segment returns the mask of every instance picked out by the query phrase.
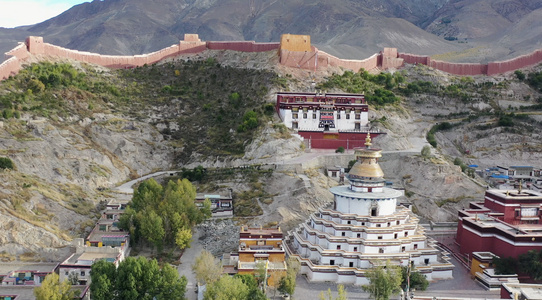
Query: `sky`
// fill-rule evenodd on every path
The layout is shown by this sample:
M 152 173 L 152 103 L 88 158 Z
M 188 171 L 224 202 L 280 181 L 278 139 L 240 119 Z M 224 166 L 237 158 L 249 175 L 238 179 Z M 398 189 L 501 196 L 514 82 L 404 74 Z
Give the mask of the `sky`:
M 86 2 L 90 2 L 90 0 L 0 0 L 0 27 L 11 28 L 24 25 L 29 25 L 39 23 L 58 15 L 75 5 Z

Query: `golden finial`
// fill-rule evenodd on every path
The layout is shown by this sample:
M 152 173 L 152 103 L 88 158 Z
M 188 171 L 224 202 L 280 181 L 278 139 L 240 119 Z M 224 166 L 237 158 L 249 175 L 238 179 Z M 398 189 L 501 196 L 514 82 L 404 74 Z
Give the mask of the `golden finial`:
M 524 180 L 520 179 L 518 191 L 518 194 L 521 194 L 522 192 L 522 187 L 523 181 Z
M 368 148 L 372 145 L 371 140 L 370 134 L 368 131 L 365 141 L 365 146 Z

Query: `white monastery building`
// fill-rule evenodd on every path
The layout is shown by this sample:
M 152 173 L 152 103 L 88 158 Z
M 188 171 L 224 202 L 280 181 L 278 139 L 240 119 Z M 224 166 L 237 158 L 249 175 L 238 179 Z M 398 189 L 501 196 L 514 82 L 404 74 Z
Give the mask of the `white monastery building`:
M 292 93 L 282 92 L 277 94 L 277 108 L 280 117 L 288 128 L 303 130 L 320 131 L 337 131 L 341 130 L 348 131 L 360 130 L 368 125 L 368 107 L 363 94 L 330 94 L 308 93 Z
M 332 208 L 321 208 L 304 223 L 290 233 L 285 242 L 287 254 L 298 259 L 301 264 L 301 273 L 306 275 L 310 281 L 331 281 L 343 284 L 365 285 L 369 283 L 365 276 L 365 270 L 389 261 L 394 265 L 409 266 L 425 275 L 429 281 L 452 278 L 453 266 L 444 252 L 438 249 L 435 241 L 426 237 L 423 227 L 418 224 L 418 218 L 406 207 L 397 205 L 397 199 L 402 193 L 385 185 L 384 174 L 377 160 L 382 156 L 380 149 L 371 148 L 370 134 L 366 139 L 364 148 L 355 148 L 356 162 L 347 176 L 351 184 L 330 188 L 331 193 L 335 195 Z

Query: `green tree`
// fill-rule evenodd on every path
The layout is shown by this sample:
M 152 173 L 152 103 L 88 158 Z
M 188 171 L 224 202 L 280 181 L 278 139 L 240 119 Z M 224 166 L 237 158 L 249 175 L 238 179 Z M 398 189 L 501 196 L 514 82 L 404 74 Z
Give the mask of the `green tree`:
M 369 280 L 369 284 L 362 287 L 365 291 L 370 293 L 371 297 L 377 300 L 388 300 L 391 295 L 395 294 L 400 291 L 402 277 L 400 268 L 396 266 L 392 266 L 388 261 L 385 266 L 378 266 L 371 269 L 366 270 L 365 273 L 366 278 Z
M 91 277 L 92 281 L 90 287 L 93 299 L 111 299 L 120 300 L 137 299 L 150 300 L 183 299 L 186 292 L 186 278 L 183 277 L 179 278 L 177 270 L 166 264 L 160 268 L 156 260 L 149 260 L 143 257 L 128 257 L 115 268 L 114 264 L 106 261 L 94 263 L 91 270 Z
M 206 284 L 206 290 L 204 294 L 204 300 L 248 300 L 249 292 L 249 287 L 245 284 L 241 278 L 237 278 L 227 275 L 225 275 L 220 277 L 217 281 L 210 283 Z
M 72 300 L 75 296 L 75 291 L 71 290 L 71 284 L 67 280 L 59 283 L 59 275 L 55 273 L 50 273 L 52 274 L 47 275 L 41 285 L 42 286 L 35 287 L 33 292 L 37 300 Z
M 207 198 L 208 199 L 205 199 L 203 203 L 203 207 L 201 208 L 201 212 L 204 219 L 207 219 L 211 217 L 212 215 L 212 210 L 211 208 L 212 204 L 211 200 Z
M 511 257 L 505 257 L 501 258 L 497 257 L 493 257 L 493 258 L 492 262 L 495 267 L 495 273 L 501 275 L 516 274 L 517 272 L 518 261 L 515 258 Z
M 223 269 L 221 264 L 208 250 L 203 250 L 197 258 L 192 266 L 192 270 L 195 272 L 197 281 L 200 283 L 205 284 L 213 283 L 219 279 L 222 273 Z
M 246 286 L 247 286 L 249 290 L 248 299 L 253 300 L 266 300 L 267 298 L 263 292 L 259 289 L 259 285 L 258 282 L 255 277 L 251 274 L 237 274 L 233 276 L 235 277 L 233 278 L 240 278 Z
M 178 271 L 167 263 L 162 268 L 160 272 L 160 280 L 156 295 L 156 300 L 185 299 L 187 281 L 186 277 L 183 276 L 179 278 Z
M 194 202 L 196 194 L 194 186 L 186 179 L 168 182 L 165 189 L 153 179 L 142 182 L 134 193 L 134 195 L 124 214 L 120 218 L 119 223 L 119 227 L 130 232 L 131 236 L 135 243 L 143 240 L 153 244 L 161 251 L 164 245 L 175 246 L 178 232 L 195 225 L 210 217 L 210 202 L 205 203 L 203 208 L 198 208 Z
M 327 290 L 327 293 L 321 292 L 319 295 L 319 299 L 322 300 L 347 300 L 347 293 L 343 285 L 341 284 L 340 283 L 337 287 L 338 294 L 336 298 L 333 297 L 330 289 Z
M 289 295 L 293 295 L 296 285 L 296 277 L 300 267 L 299 261 L 295 257 L 290 257 L 287 262 L 287 271 L 285 276 L 280 279 L 278 290 L 282 293 L 284 293 Z
M 426 276 L 417 271 L 413 271 L 415 272 L 410 272 L 410 282 L 409 280 L 410 286 L 407 288 L 411 289 L 413 288 L 417 290 L 422 290 L 422 291 L 426 290 L 429 284 L 428 280 L 427 280 Z M 407 278 L 409 275 L 408 268 L 406 267 L 401 267 L 402 280 L 401 285 L 402 290 L 406 290 L 408 282 Z
M 114 294 L 115 288 L 115 282 L 116 268 L 114 264 L 106 261 L 107 260 L 99 260 L 92 265 L 90 274 L 91 280 L 90 290 L 93 300 L 107 300 L 111 299 Z
M 165 231 L 163 226 L 162 219 L 154 210 L 149 210 L 144 212 L 139 212 L 137 215 L 139 221 L 140 227 L 141 236 L 148 241 L 152 243 L 159 249 L 161 249 L 163 239 L 165 235 Z
M 542 279 L 542 251 L 532 250 L 527 251 L 529 252 L 519 255 L 518 259 L 519 265 L 519 270 L 526 273 L 530 276 L 535 280 L 539 280 Z
M 178 247 L 182 250 L 186 248 L 189 248 L 192 240 L 192 232 L 190 228 L 183 228 L 178 231 L 176 235 L 175 242 Z

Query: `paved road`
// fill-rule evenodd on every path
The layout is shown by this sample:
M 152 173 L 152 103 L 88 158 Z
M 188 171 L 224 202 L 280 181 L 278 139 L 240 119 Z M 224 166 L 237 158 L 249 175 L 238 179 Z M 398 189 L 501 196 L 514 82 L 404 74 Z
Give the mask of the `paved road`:
M 453 273 L 453 279 L 447 280 L 443 280 L 431 283 L 426 291 L 415 291 L 413 296 L 447 297 L 457 297 L 471 299 L 471 298 L 490 299 L 498 299 L 500 295 L 500 291 L 492 292 L 486 290 L 470 278 L 470 274 L 466 268 L 459 264 L 455 258 L 452 258 L 452 262 L 455 266 Z M 331 288 L 332 295 L 337 296 L 337 287 L 335 283 L 321 282 L 315 283 L 311 283 L 303 276 L 297 276 L 297 284 L 293 299 L 298 300 L 310 300 L 319 299 L 319 294 Z M 361 287 L 353 286 L 345 286 L 348 300 L 361 299 L 370 299 L 369 294 L 363 291 Z M 282 299 L 277 296 L 275 299 Z M 272 293 L 267 295 L 272 297 Z
M 203 249 L 202 245 L 199 243 L 199 239 L 200 235 L 199 231 L 194 228 L 193 241 L 190 248 L 186 249 L 181 257 L 179 266 L 178 267 L 178 271 L 180 276 L 184 276 L 188 279 L 186 298 L 189 300 L 197 300 L 197 293 L 195 293 L 195 287 L 196 282 L 195 275 L 192 271 L 191 267 L 196 258 L 200 253 Z
M 119 193 L 132 194 L 133 194 L 133 190 L 132 186 L 138 182 L 154 177 L 155 177 L 169 173 L 176 173 L 180 171 L 161 171 L 155 173 L 149 174 L 141 177 L 134 180 L 132 180 L 112 189 L 114 191 Z

